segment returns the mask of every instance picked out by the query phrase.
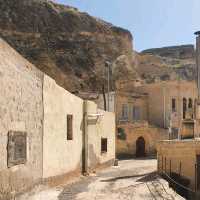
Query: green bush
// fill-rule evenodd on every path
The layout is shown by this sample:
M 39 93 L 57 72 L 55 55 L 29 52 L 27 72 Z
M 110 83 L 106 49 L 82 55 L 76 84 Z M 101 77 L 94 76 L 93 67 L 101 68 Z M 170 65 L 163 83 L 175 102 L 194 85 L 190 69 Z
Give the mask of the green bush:
M 118 128 L 117 137 L 118 139 L 122 140 L 126 140 L 126 134 L 123 128 Z

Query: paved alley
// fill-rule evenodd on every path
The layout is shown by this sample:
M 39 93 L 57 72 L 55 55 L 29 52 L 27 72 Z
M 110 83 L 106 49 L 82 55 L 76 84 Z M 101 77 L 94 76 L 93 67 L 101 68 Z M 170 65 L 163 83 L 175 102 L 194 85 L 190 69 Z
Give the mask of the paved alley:
M 119 166 L 106 169 L 96 174 L 94 174 L 89 177 L 81 177 L 80 180 L 70 185 L 64 187 L 60 187 L 53 189 L 47 189 L 42 191 L 38 191 L 34 193 L 21 197 L 20 200 L 72 200 L 113 200 L 138 200 L 142 199 L 149 200 L 154 199 L 179 200 L 184 199 L 177 194 L 169 188 L 167 182 L 165 181 L 156 174 L 156 169 L 157 161 L 154 159 L 139 159 L 135 160 L 127 160 L 119 161 Z

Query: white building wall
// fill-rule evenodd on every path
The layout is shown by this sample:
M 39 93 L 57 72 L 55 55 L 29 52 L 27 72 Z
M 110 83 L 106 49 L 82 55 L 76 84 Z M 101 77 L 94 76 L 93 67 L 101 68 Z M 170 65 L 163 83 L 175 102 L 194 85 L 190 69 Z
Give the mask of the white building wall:
M 30 63 L 20 55 L 5 42 L 0 37 L 0 192 L 0 200 L 2 194 L 7 192 L 9 194 L 24 190 L 30 187 L 41 179 L 42 175 L 42 133 L 43 127 L 42 123 L 43 115 L 42 92 L 42 88 L 43 74 Z M 8 159 L 7 147 L 8 143 L 8 131 L 15 131 L 26 132 L 27 136 L 26 153 L 27 158 L 25 163 L 16 165 L 9 168 L 7 163 Z
M 113 163 L 112 162 L 115 158 L 115 114 L 110 112 L 106 112 L 97 108 L 97 106 L 94 102 L 88 101 L 87 102 L 87 109 L 88 115 L 92 114 L 96 114 L 97 113 L 102 115 L 98 117 L 88 117 L 88 125 L 87 129 L 88 139 L 88 163 L 89 169 L 94 169 L 92 168 L 98 167 L 98 165 L 104 164 L 108 162 L 110 162 L 111 165 Z M 107 138 L 108 143 L 107 147 L 108 149 L 107 153 L 101 153 L 101 138 Z
M 44 78 L 43 94 L 44 108 L 44 126 L 43 149 L 43 178 L 65 174 L 76 170 L 80 171 L 81 167 L 82 153 L 82 146 L 83 116 L 83 100 L 70 93 L 61 87 L 57 85 L 55 81 L 49 77 L 45 75 Z M 73 114 L 73 140 L 67 140 L 67 114 Z

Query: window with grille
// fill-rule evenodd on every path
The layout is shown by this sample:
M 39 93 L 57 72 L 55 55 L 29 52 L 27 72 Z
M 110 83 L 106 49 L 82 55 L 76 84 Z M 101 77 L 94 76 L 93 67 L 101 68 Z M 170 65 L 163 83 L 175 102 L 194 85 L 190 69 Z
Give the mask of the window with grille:
M 128 120 L 128 105 L 127 104 L 123 104 L 122 107 L 122 116 L 121 116 L 123 120 Z
M 73 140 L 73 115 L 67 115 L 67 140 Z
M 141 111 L 140 107 L 136 106 L 133 106 L 133 110 L 132 117 L 134 121 L 138 121 L 141 120 Z
M 106 153 L 107 151 L 107 138 L 101 138 L 101 153 Z
M 21 164 L 25 164 L 27 160 L 27 136 L 26 132 L 14 131 L 9 131 L 8 136 L 7 154 L 7 157 L 8 167 L 10 167 Z

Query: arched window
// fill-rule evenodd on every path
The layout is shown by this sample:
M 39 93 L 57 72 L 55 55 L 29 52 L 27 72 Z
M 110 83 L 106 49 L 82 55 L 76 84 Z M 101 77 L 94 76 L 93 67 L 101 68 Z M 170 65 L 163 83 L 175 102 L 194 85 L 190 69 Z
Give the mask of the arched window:
M 183 119 L 187 118 L 186 117 L 187 105 L 187 99 L 185 98 L 183 98 Z

